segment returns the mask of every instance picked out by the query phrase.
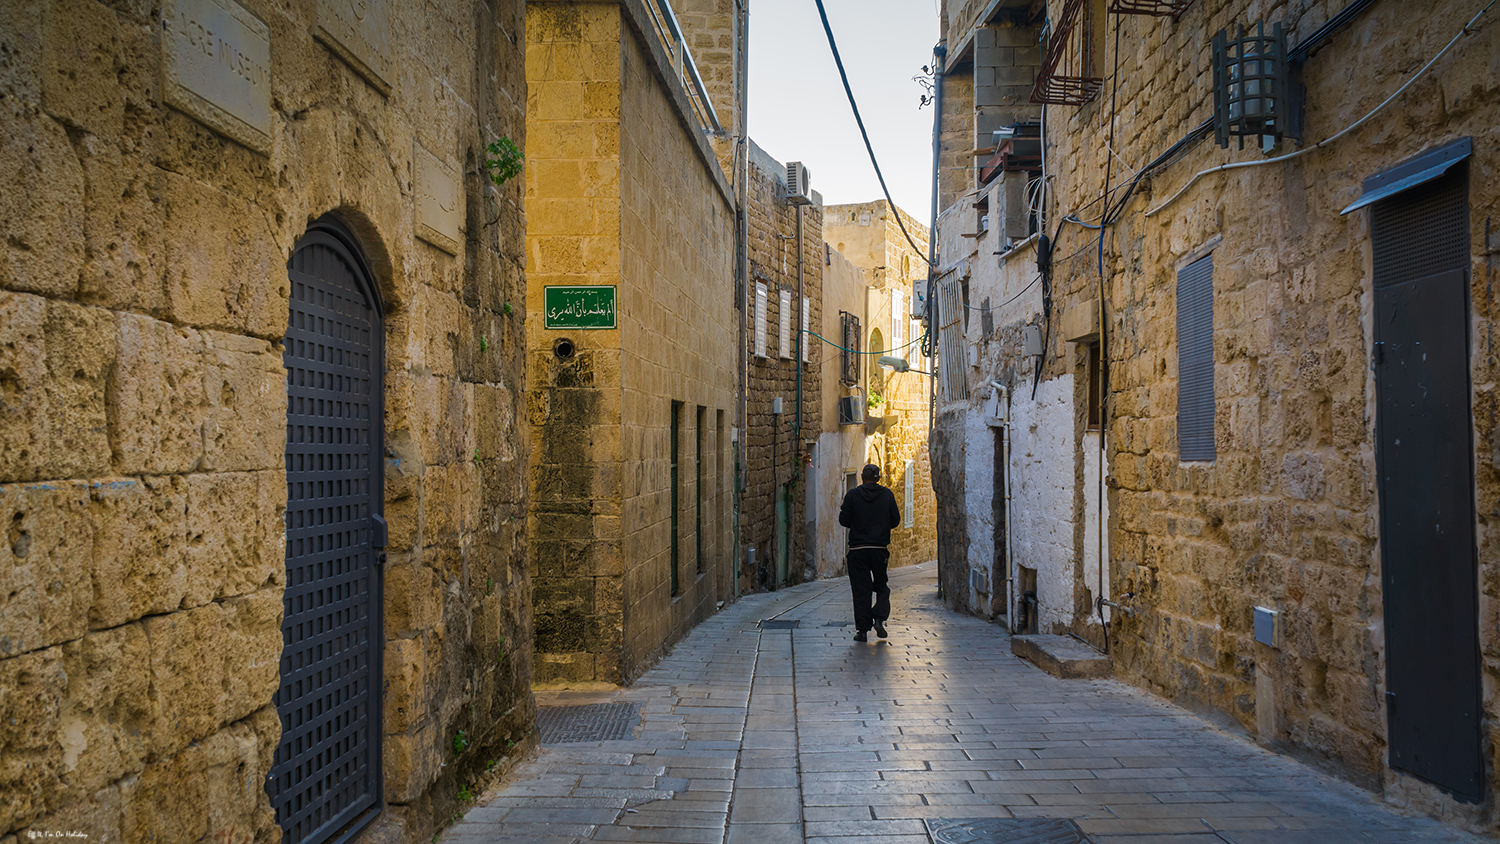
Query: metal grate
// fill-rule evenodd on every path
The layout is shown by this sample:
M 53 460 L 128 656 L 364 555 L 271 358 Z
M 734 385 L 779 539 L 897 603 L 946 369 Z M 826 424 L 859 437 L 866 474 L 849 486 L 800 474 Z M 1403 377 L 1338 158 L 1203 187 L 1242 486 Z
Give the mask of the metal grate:
M 927 829 L 934 844 L 1091 844 L 1089 840 L 1072 821 L 1064 819 L 1003 819 L 981 818 L 977 819 L 926 819 Z
M 542 707 L 538 708 L 537 725 L 541 743 L 545 745 L 582 742 L 592 742 L 630 739 L 635 726 L 640 722 L 640 703 L 611 703 L 568 706 Z
M 840 382 L 848 386 L 858 386 L 860 379 L 860 363 L 859 358 L 862 340 L 860 321 L 856 315 L 846 311 L 840 311 Z
M 1441 177 L 1398 194 L 1395 198 L 1374 203 L 1371 217 L 1371 239 L 1373 258 L 1373 287 L 1380 289 L 1449 271 L 1467 269 L 1470 260 L 1469 228 L 1466 165 L 1460 164 Z
M 1098 69 L 1098 60 L 1102 58 L 1102 46 L 1095 46 L 1102 34 L 1102 22 L 1091 19 L 1086 0 L 1064 0 L 1063 7 L 1051 34 L 1048 50 L 1036 78 L 1030 98 L 1031 103 L 1081 106 L 1095 97 L 1103 85 L 1103 79 Z
M 800 619 L 768 619 L 760 621 L 760 627 L 763 629 L 797 629 L 800 624 Z
M 1177 286 L 1178 372 L 1178 425 L 1179 459 L 1183 461 L 1213 461 L 1216 457 L 1214 430 L 1215 413 L 1212 255 L 1208 255 L 1179 270 Z
M 290 309 L 284 352 L 287 381 L 287 441 L 286 580 L 280 686 L 275 699 L 283 730 L 266 789 L 288 842 L 308 844 L 324 841 L 378 803 L 378 701 L 372 697 L 372 660 L 378 665 L 375 576 L 372 539 L 372 503 L 378 502 L 378 430 L 371 421 L 382 419 L 379 374 L 379 315 L 362 289 L 352 257 L 331 237 L 314 232 L 289 261 Z

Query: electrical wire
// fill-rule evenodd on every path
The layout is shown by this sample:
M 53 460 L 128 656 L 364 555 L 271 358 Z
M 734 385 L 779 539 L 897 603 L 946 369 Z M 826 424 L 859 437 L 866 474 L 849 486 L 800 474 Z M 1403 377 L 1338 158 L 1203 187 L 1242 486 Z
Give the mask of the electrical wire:
M 825 33 L 849 103 L 864 142 L 869 157 L 887 201 L 890 205 L 899 227 L 913 249 L 929 267 L 933 266 L 932 261 L 923 254 L 925 250 L 918 246 L 902 220 L 902 213 L 892 198 L 877 160 L 850 85 L 824 6 L 823 0 L 815 0 Z
M 808 329 L 803 329 L 806 333 L 841 351 L 853 354 L 872 356 L 880 355 L 884 356 L 896 351 L 902 351 L 926 340 L 926 333 L 921 337 L 915 338 L 910 342 L 896 348 L 878 351 L 858 351 L 846 348 Z
M 1283 162 L 1309 153 L 1322 148 L 1352 132 L 1397 98 L 1439 60 L 1463 36 L 1470 33 L 1471 28 L 1498 0 L 1490 1 L 1429 61 L 1387 98 L 1362 117 L 1342 130 L 1316 144 L 1285 155 L 1253 161 L 1233 162 L 1199 171 L 1174 194 L 1155 207 L 1145 212 L 1146 217 L 1154 216 L 1177 200 L 1202 177 L 1213 173 Z

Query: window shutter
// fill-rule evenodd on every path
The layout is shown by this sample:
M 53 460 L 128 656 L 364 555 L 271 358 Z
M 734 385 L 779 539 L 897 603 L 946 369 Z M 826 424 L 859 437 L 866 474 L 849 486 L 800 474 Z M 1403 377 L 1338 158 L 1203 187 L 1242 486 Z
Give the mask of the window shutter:
M 789 359 L 793 357 L 793 351 L 791 345 L 792 303 L 792 296 L 790 290 L 780 290 L 779 333 L 779 356 L 784 359 Z
M 754 329 L 755 356 L 763 358 L 767 356 L 767 321 L 768 289 L 766 284 L 757 282 L 756 287 L 756 293 Z
M 801 315 L 801 325 L 802 333 L 798 336 L 801 344 L 801 359 L 803 363 L 810 362 L 810 353 L 811 337 L 807 332 L 809 328 L 810 310 L 810 300 L 804 296 L 802 300 Z
M 1179 270 L 1177 286 L 1177 320 L 1179 357 L 1178 380 L 1178 426 L 1179 456 L 1181 461 L 1211 461 L 1216 459 L 1214 428 L 1215 415 L 1212 256 L 1208 255 Z
M 914 526 L 914 516 L 915 466 L 915 462 L 908 459 L 905 463 L 905 505 L 902 512 L 903 522 L 903 527 L 908 529 Z
M 902 356 L 902 351 L 905 344 L 904 333 L 904 324 L 907 319 L 904 313 L 905 309 L 904 294 L 899 291 L 893 291 L 891 309 L 892 307 L 891 319 L 892 331 L 891 350 L 893 355 Z

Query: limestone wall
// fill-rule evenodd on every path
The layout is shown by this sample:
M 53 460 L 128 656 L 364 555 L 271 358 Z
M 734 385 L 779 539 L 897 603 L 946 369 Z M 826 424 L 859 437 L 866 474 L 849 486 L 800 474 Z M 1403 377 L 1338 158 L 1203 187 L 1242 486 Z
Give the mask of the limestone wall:
M 822 430 L 818 439 L 816 504 L 814 509 L 816 568 L 818 578 L 841 576 L 845 573 L 847 530 L 837 524 L 841 503 L 848 484 L 846 476 L 852 472 L 857 476 L 866 460 L 865 425 L 839 425 L 838 398 L 853 394 L 863 406 L 869 355 L 856 357 L 859 385 L 850 388 L 840 382 L 841 353 L 839 349 L 824 344 L 826 350 L 820 371 Z M 835 342 L 842 342 L 840 311 L 849 312 L 859 319 L 862 333 L 870 319 L 866 310 L 867 288 L 864 272 L 825 243 L 824 305 L 822 323 L 817 333 Z
M 1378 116 L 1323 149 L 1308 148 L 1353 124 L 1390 95 L 1464 26 L 1480 4 L 1424 3 L 1416 7 L 1373 4 L 1308 60 L 1303 76 L 1307 89 L 1304 155 L 1283 163 L 1208 175 L 1152 216 L 1201 169 L 1268 156 L 1202 140 L 1142 183 L 1104 238 L 1104 306 L 1109 345 L 1107 438 L 1109 580 L 1097 589 L 1130 597 L 1141 615 L 1112 621 L 1117 674 L 1416 807 L 1488 829 L 1492 821 L 1387 765 L 1384 628 L 1376 487 L 1374 387 L 1369 363 L 1372 310 L 1369 212 L 1338 213 L 1361 193 L 1361 180 L 1453 138 L 1473 136 L 1475 154 L 1470 163 L 1472 395 L 1480 569 L 1480 644 L 1484 659 L 1486 753 L 1494 754 L 1500 646 L 1490 633 L 1498 558 L 1492 535 L 1494 428 L 1487 422 L 1494 377 L 1488 353 L 1497 244 L 1486 223 L 1500 201 L 1493 158 L 1500 43 L 1493 20 L 1482 24 Z M 1209 39 L 1222 26 L 1282 21 L 1294 46 L 1338 12 L 1343 3 L 1255 4 L 1230 0 L 1195 4 L 1172 25 L 1153 17 L 1119 16 L 1121 52 L 1118 96 L 1048 110 L 1048 161 L 1054 162 L 1049 235 L 1070 212 L 1096 220 L 1109 152 L 1099 140 L 1114 132 L 1113 186 L 1199 125 L 1213 105 Z M 1182 260 L 1209 250 L 1213 255 L 1217 459 L 1205 464 L 1178 461 L 1175 281 Z M 1073 375 L 1074 426 L 1084 410 L 1083 357 L 1062 329 L 1085 316 L 1099 292 L 1098 232 L 1066 224 L 1053 245 L 1051 338 L 1042 361 L 1043 385 Z M 1259 605 L 1281 610 L 1284 640 L 1276 649 L 1252 641 L 1252 608 Z M 1093 467 L 1075 460 L 1075 507 L 1084 509 Z M 1094 540 L 1085 519 L 1074 522 L 1080 560 Z M 1073 596 L 1092 590 L 1083 571 Z M 1269 156 L 1300 149 L 1285 140 Z
M 0 121 L 7 239 L 0 252 L 0 503 L 10 539 L 0 546 L 0 841 L 47 831 L 84 831 L 92 840 L 275 841 L 279 833 L 263 787 L 281 731 L 272 699 L 279 683 L 284 556 L 286 392 L 281 343 L 288 321 L 287 258 L 312 221 L 330 214 L 351 231 L 372 267 L 385 307 L 385 509 L 391 537 L 384 577 L 384 726 L 385 820 L 400 838 L 427 837 L 453 811 L 457 787 L 526 743 L 531 721 L 528 582 L 523 562 L 527 433 L 515 425 L 522 386 L 522 215 L 514 182 L 487 203 L 474 170 L 483 145 L 503 135 L 524 146 L 521 3 L 391 3 L 389 38 L 362 76 L 313 34 L 319 3 L 243 1 L 241 55 L 269 43 L 269 64 L 236 64 L 253 96 L 227 111 L 167 90 L 164 57 L 187 37 L 174 10 L 191 13 L 203 3 L 125 4 L 62 0 L 0 9 Z M 413 150 L 426 149 L 454 179 L 458 237 L 441 249 L 419 238 Z M 208 97 L 239 82 L 209 75 Z M 462 729 L 470 745 L 459 754 L 452 739 Z M 196 48 L 224 51 L 223 39 Z
M 814 549 L 807 540 L 809 469 L 799 457 L 810 454 L 808 442 L 816 442 L 823 428 L 822 380 L 825 362 L 838 351 L 812 338 L 805 338 L 808 362 L 797 361 L 797 338 L 801 328 L 801 309 L 798 297 L 798 220 L 802 226 L 803 293 L 809 304 L 809 327 L 815 329 L 824 322 L 823 283 L 826 266 L 823 238 L 824 215 L 820 200 L 801 209 L 786 201 L 785 168 L 752 144 L 746 208 L 749 217 L 750 307 L 747 318 L 750 349 L 744 468 L 745 486 L 740 505 L 740 546 L 748 550 L 739 563 L 742 590 L 772 588 L 813 578 L 817 569 Z M 755 355 L 756 285 L 766 286 L 766 357 Z M 789 491 L 785 518 L 788 552 L 778 583 L 777 496 L 783 488 Z M 782 293 L 787 294 L 790 309 L 788 343 L 781 343 Z M 802 374 L 801 430 L 797 431 L 798 369 Z M 756 566 L 749 566 L 748 548 L 756 550 Z M 781 398 L 782 414 L 773 414 L 773 402 Z
M 539 320 L 530 325 L 531 422 L 537 446 L 533 461 L 538 683 L 625 682 L 649 666 L 661 651 L 733 594 L 730 571 L 731 489 L 728 431 L 732 422 L 735 350 L 722 339 L 733 334 L 733 211 L 728 188 L 638 3 L 530 3 L 527 23 L 532 175 L 528 185 L 530 301 L 539 310 L 547 285 L 612 285 L 617 288 L 618 328 L 606 330 L 549 329 Z M 674 401 L 679 405 L 678 591 L 672 592 L 671 439 Z M 572 344 L 571 357 L 558 354 L 560 340 Z

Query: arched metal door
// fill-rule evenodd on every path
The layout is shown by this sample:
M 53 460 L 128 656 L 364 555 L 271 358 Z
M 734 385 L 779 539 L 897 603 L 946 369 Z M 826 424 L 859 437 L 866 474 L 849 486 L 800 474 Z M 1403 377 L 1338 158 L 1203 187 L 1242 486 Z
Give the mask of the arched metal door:
M 287 377 L 287 440 L 286 581 L 280 687 L 275 699 L 283 730 L 267 789 L 288 844 L 316 844 L 347 837 L 368 822 L 380 809 L 380 549 L 385 543 L 381 485 L 382 378 L 383 362 L 381 313 L 370 275 L 352 239 L 337 225 L 317 224 L 296 246 L 289 264 L 290 304 L 284 354 Z

